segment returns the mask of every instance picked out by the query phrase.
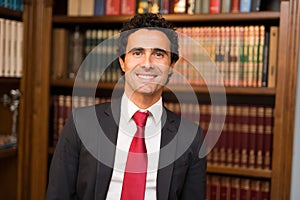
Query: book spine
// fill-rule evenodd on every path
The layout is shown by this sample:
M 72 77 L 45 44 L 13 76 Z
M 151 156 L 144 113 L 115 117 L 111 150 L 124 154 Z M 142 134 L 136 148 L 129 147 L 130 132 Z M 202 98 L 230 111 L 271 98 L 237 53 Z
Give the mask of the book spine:
M 251 0 L 240 0 L 240 12 L 250 12 L 251 10 Z
M 106 0 L 95 0 L 94 5 L 94 15 L 96 16 L 100 16 L 105 15 L 106 11 L 105 10 L 105 6 Z M 127 0 L 122 0 L 125 1 Z
M 261 0 L 251 0 L 251 12 L 255 12 L 260 11 L 261 4 Z
M 256 160 L 256 168 L 258 169 L 262 169 L 263 165 L 263 155 L 264 137 L 264 114 L 265 110 L 263 106 L 259 106 L 257 109 L 257 125 L 256 142 L 256 147 L 257 151 Z
M 241 121 L 242 125 L 241 140 L 241 167 L 246 167 L 248 166 L 249 148 L 248 144 L 249 136 L 249 107 L 247 106 L 242 106 L 241 113 L 242 111 L 242 117 Z
M 216 13 L 220 13 L 221 9 L 221 0 L 210 0 L 210 8 L 209 10 L 211 14 Z
M 279 28 L 276 26 L 271 26 L 270 29 L 270 33 L 269 52 L 269 59 L 268 64 L 269 62 L 268 73 L 268 87 L 273 88 L 275 87 L 276 83 L 276 72 L 277 68 L 278 50 L 278 44 L 279 32 L 278 34 Z
M 240 0 L 232 0 L 231 3 L 231 12 L 235 13 L 240 11 Z
M 121 3 L 122 3 L 121 8 L 121 15 L 134 15 L 136 10 L 136 0 L 122 0 Z
M 263 155 L 264 159 L 263 168 L 266 169 L 271 169 L 271 157 L 272 147 L 273 129 L 273 108 L 269 107 L 266 107 L 265 110 L 265 123 L 264 142 Z
M 105 14 L 108 15 L 120 15 L 121 11 L 121 0 L 106 0 L 106 7 Z
M 256 127 L 257 121 L 256 123 L 257 117 L 257 107 L 255 106 L 250 106 L 249 111 L 249 128 L 248 149 L 249 153 L 248 160 L 248 166 L 249 168 L 253 168 L 255 167 L 256 151 L 256 141 L 257 125 Z
M 4 71 L 5 55 L 5 20 L 2 18 L 0 18 L 0 77 L 4 76 Z

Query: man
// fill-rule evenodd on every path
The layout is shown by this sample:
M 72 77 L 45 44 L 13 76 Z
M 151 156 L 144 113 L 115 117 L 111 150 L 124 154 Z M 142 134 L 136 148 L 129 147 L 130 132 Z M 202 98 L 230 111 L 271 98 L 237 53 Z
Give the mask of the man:
M 203 140 L 202 132 L 199 126 L 176 115 L 163 107 L 162 97 L 163 87 L 168 81 L 178 57 L 178 37 L 172 25 L 156 14 L 143 14 L 135 16 L 122 27 L 118 44 L 120 56 L 119 61 L 121 68 L 125 75 L 124 92 L 121 98 L 116 100 L 112 99 L 112 103 L 99 104 L 94 107 L 82 108 L 73 111 L 62 132 L 51 163 L 47 199 L 60 199 L 64 200 L 83 199 L 95 199 L 99 200 L 103 199 L 135 199 L 160 200 L 165 199 L 200 200 L 205 198 L 206 174 L 206 158 L 199 158 L 199 153 Z M 92 121 L 96 118 L 99 127 Z M 93 111 L 96 116 L 91 118 Z

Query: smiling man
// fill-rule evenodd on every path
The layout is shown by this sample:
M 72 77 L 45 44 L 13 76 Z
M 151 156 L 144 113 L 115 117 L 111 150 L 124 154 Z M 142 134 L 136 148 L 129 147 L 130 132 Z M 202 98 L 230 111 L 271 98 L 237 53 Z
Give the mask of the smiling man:
M 118 42 L 119 62 L 125 76 L 124 93 L 120 99 L 112 99 L 111 103 L 98 104 L 94 107 L 82 108 L 73 111 L 62 132 L 51 163 L 47 196 L 47 200 L 58 199 L 64 200 L 83 199 L 88 200 L 92 199 L 151 200 L 174 200 L 178 199 L 187 200 L 201 200 L 205 198 L 206 176 L 206 160 L 198 156 L 203 140 L 202 130 L 199 126 L 174 114 L 163 106 L 162 97 L 163 88 L 170 78 L 175 64 L 178 59 L 178 36 L 172 25 L 159 15 L 153 14 L 141 14 L 135 16 L 123 25 Z M 101 131 L 94 131 L 90 112 L 96 112 L 97 121 L 101 127 Z M 93 138 L 93 134 L 102 138 L 97 142 L 91 141 L 92 145 L 88 144 L 82 140 L 82 136 Z M 114 146 L 112 151 L 107 150 L 106 137 Z M 104 157 L 113 162 L 104 162 Z M 97 153 L 93 153 L 90 149 L 97 149 Z

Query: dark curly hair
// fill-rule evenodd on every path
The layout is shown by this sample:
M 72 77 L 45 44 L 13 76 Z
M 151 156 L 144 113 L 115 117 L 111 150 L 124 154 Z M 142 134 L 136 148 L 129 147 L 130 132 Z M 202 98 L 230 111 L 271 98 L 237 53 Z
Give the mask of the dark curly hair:
M 175 63 L 179 58 L 178 48 L 178 36 L 176 32 L 175 31 L 175 27 L 171 23 L 166 21 L 160 14 L 146 13 L 144 14 L 138 14 L 128 21 L 123 23 L 123 27 L 120 31 L 120 35 L 118 39 L 118 52 L 121 58 L 124 60 L 126 51 L 126 47 L 128 42 L 128 39 L 129 35 L 142 28 L 145 28 L 151 30 L 158 30 L 162 32 L 167 36 L 171 43 L 171 63 Z

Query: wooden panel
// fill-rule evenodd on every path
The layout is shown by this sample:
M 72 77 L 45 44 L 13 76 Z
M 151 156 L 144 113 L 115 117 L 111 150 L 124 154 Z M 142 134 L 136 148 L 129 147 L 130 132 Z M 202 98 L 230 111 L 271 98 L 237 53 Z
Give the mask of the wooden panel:
M 14 157 L 9 157 L 0 159 L 0 175 L 1 179 L 0 184 L 0 195 L 1 199 L 10 200 L 16 200 L 17 198 L 17 166 L 18 160 L 17 162 L 17 157 L 13 156 Z
M 24 5 L 24 46 L 30 48 L 30 51 L 24 51 L 24 78 L 22 81 L 21 93 L 25 94 L 21 100 L 20 114 L 22 115 L 20 123 L 22 133 L 19 138 L 20 142 L 18 154 L 20 158 L 18 170 L 19 174 L 18 181 L 18 200 L 45 199 L 45 195 L 47 182 L 48 152 L 47 154 L 48 134 L 49 85 L 49 77 L 50 71 L 49 67 L 51 34 L 51 25 L 52 9 L 50 1 L 38 0 L 33 0 L 28 4 Z

